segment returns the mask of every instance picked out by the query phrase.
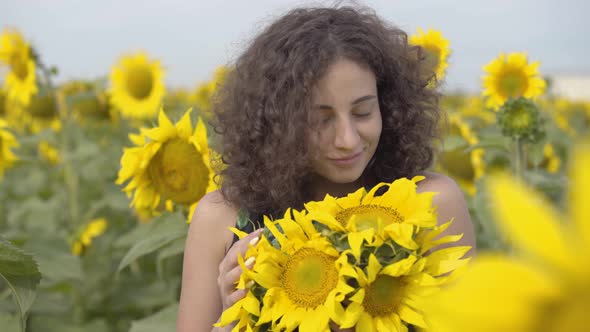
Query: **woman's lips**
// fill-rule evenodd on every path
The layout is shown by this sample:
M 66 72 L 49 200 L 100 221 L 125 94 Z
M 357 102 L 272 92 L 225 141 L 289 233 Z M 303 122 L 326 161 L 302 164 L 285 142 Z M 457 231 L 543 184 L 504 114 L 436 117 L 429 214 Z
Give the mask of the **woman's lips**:
M 341 158 L 328 158 L 331 162 L 337 165 L 342 166 L 348 166 L 353 164 L 357 162 L 360 158 L 362 154 L 362 150 L 361 152 L 355 154 Z

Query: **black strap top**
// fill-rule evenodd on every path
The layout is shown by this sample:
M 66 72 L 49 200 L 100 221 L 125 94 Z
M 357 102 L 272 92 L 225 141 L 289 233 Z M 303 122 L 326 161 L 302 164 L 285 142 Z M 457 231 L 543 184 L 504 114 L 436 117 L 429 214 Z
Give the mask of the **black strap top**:
M 264 218 L 260 215 L 255 215 L 251 217 L 248 212 L 244 210 L 239 210 L 236 222 L 236 228 L 244 232 L 249 233 L 253 232 L 257 229 L 264 227 L 262 220 Z M 234 234 L 232 242 L 228 250 L 233 244 L 239 240 L 238 236 Z

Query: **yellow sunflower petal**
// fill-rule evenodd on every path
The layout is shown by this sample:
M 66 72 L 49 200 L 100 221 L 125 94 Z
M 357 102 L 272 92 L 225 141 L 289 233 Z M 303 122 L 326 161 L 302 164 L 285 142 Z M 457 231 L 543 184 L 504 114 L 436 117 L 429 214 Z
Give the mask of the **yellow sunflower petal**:
M 393 277 L 397 277 L 408 273 L 414 264 L 418 259 L 414 256 L 410 256 L 406 258 L 392 264 L 385 266 L 380 273 L 388 275 Z
M 425 315 L 437 325 L 441 325 L 445 331 L 534 331 L 533 324 L 544 318 L 537 315 L 539 307 L 544 303 L 548 303 L 560 293 L 559 284 L 554 280 L 536 270 L 530 265 L 519 262 L 511 261 L 499 255 L 480 255 L 462 277 L 459 282 L 446 288 L 434 297 L 430 298 L 424 298 L 421 304 L 425 311 Z M 512 300 L 507 301 L 508 294 Z
M 587 191 L 590 186 L 590 142 L 585 142 L 577 145 L 573 152 L 573 161 L 569 170 L 570 174 L 571 182 L 569 194 L 569 203 L 572 220 L 575 224 L 576 228 L 581 240 L 581 245 L 586 248 L 588 254 L 590 254 L 590 209 L 588 205 L 588 196 Z
M 193 130 L 190 117 L 190 113 L 192 112 L 192 108 L 189 108 L 185 113 L 181 119 L 176 125 L 176 129 L 179 137 L 183 138 L 181 139 L 189 140 Z
M 568 269 L 576 263 L 571 261 L 567 245 L 568 241 L 564 236 L 562 228 L 559 224 L 560 217 L 540 195 L 507 175 L 496 175 L 489 182 L 489 187 L 492 205 L 492 209 L 495 213 L 499 224 L 507 237 L 514 246 L 533 254 L 551 264 Z
M 421 315 L 409 307 L 405 305 L 401 305 L 399 309 L 399 314 L 402 320 L 409 323 L 419 327 L 425 328 L 427 326 L 426 323 Z
M 377 332 L 377 331 L 373 323 L 371 316 L 366 313 L 362 312 L 360 316 L 356 326 L 356 330 L 366 332 Z

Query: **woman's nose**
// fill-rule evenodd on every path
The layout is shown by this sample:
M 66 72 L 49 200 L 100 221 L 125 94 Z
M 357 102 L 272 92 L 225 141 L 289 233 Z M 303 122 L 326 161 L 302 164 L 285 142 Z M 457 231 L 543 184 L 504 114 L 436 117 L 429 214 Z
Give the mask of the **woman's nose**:
M 339 119 L 336 125 L 334 137 L 334 146 L 339 149 L 348 150 L 353 150 L 359 145 L 360 137 L 356 125 L 352 119 L 347 118 L 345 119 Z

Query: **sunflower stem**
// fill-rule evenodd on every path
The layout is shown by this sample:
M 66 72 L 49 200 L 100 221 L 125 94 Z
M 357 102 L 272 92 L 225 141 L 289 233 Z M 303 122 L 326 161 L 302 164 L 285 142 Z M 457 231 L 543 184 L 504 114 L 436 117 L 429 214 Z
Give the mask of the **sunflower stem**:
M 514 151 L 515 155 L 514 160 L 514 173 L 516 178 L 524 182 L 523 171 L 524 173 L 526 151 L 525 148 L 525 144 L 520 137 L 516 137 L 515 140 Z
M 62 158 L 64 173 L 64 179 L 67 190 L 67 197 L 69 213 L 69 222 L 73 230 L 75 230 L 79 222 L 78 192 L 79 186 L 79 180 L 77 174 L 74 169 L 70 155 L 71 140 L 70 135 L 71 121 L 64 95 L 58 91 L 53 84 L 51 77 L 52 72 L 39 58 L 38 65 L 43 75 L 44 79 L 49 91 L 53 95 L 55 106 L 58 112 L 62 126 L 59 148 L 60 154 Z

